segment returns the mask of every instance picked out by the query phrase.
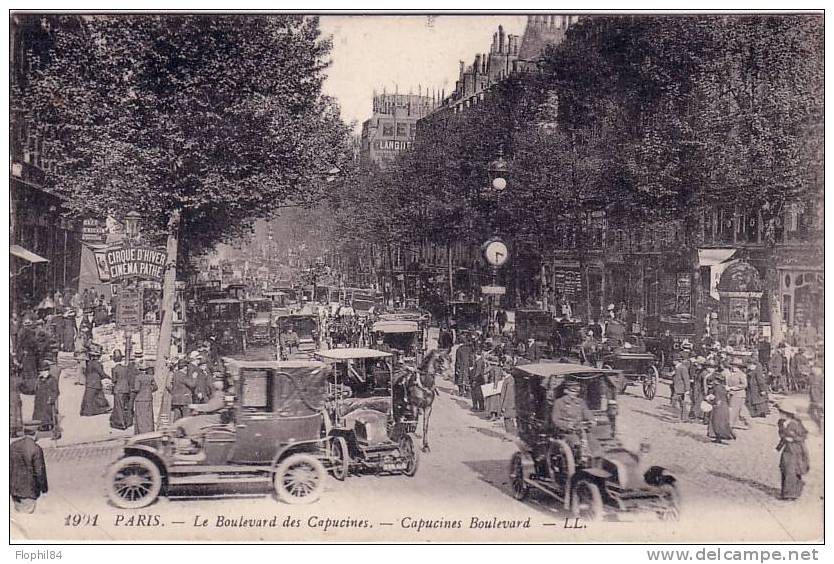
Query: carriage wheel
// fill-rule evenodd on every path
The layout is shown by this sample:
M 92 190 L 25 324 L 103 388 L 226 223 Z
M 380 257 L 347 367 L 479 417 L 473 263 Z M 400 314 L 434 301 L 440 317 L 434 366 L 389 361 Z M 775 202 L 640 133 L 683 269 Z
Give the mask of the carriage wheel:
M 326 472 L 321 462 L 312 455 L 304 453 L 298 453 L 289 456 L 280 462 L 275 471 L 273 481 L 277 496 L 287 504 L 299 504 L 312 503 L 320 497 L 324 487 Z
M 664 520 L 677 521 L 680 519 L 681 509 L 681 498 L 680 493 L 675 484 L 665 483 L 660 486 L 664 498 L 667 504 L 663 511 L 659 515 L 660 519 Z
M 332 473 L 335 478 L 340 481 L 345 480 L 349 473 L 350 457 L 346 440 L 342 437 L 334 437 L 331 443 L 331 456 L 333 460 Z
M 407 460 L 407 464 L 403 474 L 409 477 L 413 477 L 416 473 L 419 466 L 419 454 L 418 449 L 415 448 L 415 441 L 414 437 L 410 432 L 402 436 L 399 441 L 399 455 Z
M 511 463 L 510 473 L 512 488 L 512 494 L 515 500 L 522 501 L 527 497 L 529 488 L 524 479 L 523 472 L 522 457 L 521 453 L 514 453 Z
M 140 456 L 131 456 L 120 459 L 108 471 L 107 481 L 108 485 L 108 496 L 111 502 L 119 508 L 130 509 L 136 509 L 146 507 L 155 501 L 159 495 L 162 485 L 161 474 L 158 467 L 150 459 Z
M 604 512 L 601 494 L 597 485 L 587 480 L 579 480 L 574 487 L 571 496 L 571 510 L 574 516 L 582 519 L 586 521 L 598 521 L 602 519 Z
M 646 399 L 651 400 L 655 397 L 659 375 L 657 368 L 653 364 L 647 368 L 647 371 L 643 378 L 643 394 Z

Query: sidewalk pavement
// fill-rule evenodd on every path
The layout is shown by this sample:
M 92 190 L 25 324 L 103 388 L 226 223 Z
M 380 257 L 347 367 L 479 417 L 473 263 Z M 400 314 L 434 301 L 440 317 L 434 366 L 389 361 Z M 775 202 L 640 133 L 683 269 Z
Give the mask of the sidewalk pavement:
M 58 403 L 59 417 L 62 429 L 62 438 L 53 441 L 51 432 L 39 432 L 39 444 L 44 448 L 62 447 L 90 443 L 95 443 L 127 438 L 134 435 L 133 426 L 125 430 L 111 429 L 109 421 L 110 413 L 84 417 L 80 416 L 80 411 L 84 390 L 84 385 L 78 385 L 78 368 L 64 368 L 59 379 L 59 389 L 60 393 Z M 24 420 L 32 419 L 34 404 L 34 395 L 21 395 L 22 401 L 22 411 Z M 106 396 L 111 405 L 113 401 L 112 396 Z

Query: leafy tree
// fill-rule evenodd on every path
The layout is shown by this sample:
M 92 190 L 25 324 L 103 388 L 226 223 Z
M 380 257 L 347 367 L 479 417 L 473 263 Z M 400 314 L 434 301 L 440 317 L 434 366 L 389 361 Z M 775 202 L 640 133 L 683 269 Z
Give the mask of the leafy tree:
M 321 95 L 322 73 L 331 44 L 320 37 L 317 19 L 292 15 L 270 16 L 236 15 L 124 15 L 116 16 L 52 16 L 46 19 L 52 43 L 51 53 L 35 62 L 13 101 L 39 125 L 60 167 L 48 180 L 50 187 L 66 198 L 72 213 L 120 216 L 135 208 L 148 219 L 147 233 L 164 231 L 172 210 L 180 210 L 183 245 L 194 254 L 251 227 L 253 219 L 269 216 L 283 201 L 309 202 L 320 197 L 322 174 L 341 162 L 346 153 L 346 131 L 334 102 Z

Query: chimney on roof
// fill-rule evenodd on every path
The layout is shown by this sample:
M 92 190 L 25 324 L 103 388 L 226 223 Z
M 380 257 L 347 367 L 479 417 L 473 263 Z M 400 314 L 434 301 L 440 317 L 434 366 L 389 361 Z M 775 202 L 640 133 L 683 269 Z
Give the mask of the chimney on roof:
M 492 53 L 496 53 L 497 51 L 498 40 L 498 36 L 497 32 L 493 34 L 493 39 L 490 51 Z
M 499 53 L 503 53 L 505 52 L 504 47 L 505 49 L 505 36 L 503 28 L 502 24 L 501 26 L 500 24 L 498 29 L 499 41 Z
M 463 60 L 459 60 L 459 76 L 462 81 L 464 74 L 465 64 Z
M 480 71 L 482 75 L 487 73 L 487 57 L 485 53 L 481 53 L 481 67 Z
M 476 77 L 481 71 L 481 56 L 480 54 L 476 54 L 473 67 L 473 73 Z

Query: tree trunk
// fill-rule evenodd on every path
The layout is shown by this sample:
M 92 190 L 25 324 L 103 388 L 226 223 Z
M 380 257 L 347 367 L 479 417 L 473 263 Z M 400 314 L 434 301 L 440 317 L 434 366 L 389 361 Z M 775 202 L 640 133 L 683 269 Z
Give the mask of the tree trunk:
M 699 215 L 691 214 L 684 221 L 684 239 L 687 244 L 689 256 L 690 284 L 690 310 L 694 317 L 694 330 L 693 345 L 700 343 L 705 333 L 705 310 L 702 296 L 698 231 L 700 227 Z
M 176 297 L 176 284 L 178 239 L 180 220 L 180 210 L 173 210 L 168 223 L 167 256 L 167 262 L 164 276 L 161 312 L 162 317 L 156 356 L 154 376 L 157 384 L 162 393 L 157 396 L 159 400 L 157 425 L 166 424 L 170 421 L 170 395 L 167 390 L 167 386 L 170 375 L 167 365 L 167 361 L 170 355 L 172 335 L 174 302 Z
M 447 257 L 448 277 L 449 297 L 449 301 L 454 300 L 454 281 L 453 277 L 454 273 L 453 271 L 452 248 L 452 243 L 447 241 Z
M 775 222 L 777 217 L 762 218 L 766 220 L 763 235 L 763 239 L 766 245 L 768 261 L 765 280 L 765 291 L 767 292 L 771 332 L 770 342 L 773 349 L 785 340 L 782 313 L 782 300 L 779 275 L 776 265 L 776 227 Z

